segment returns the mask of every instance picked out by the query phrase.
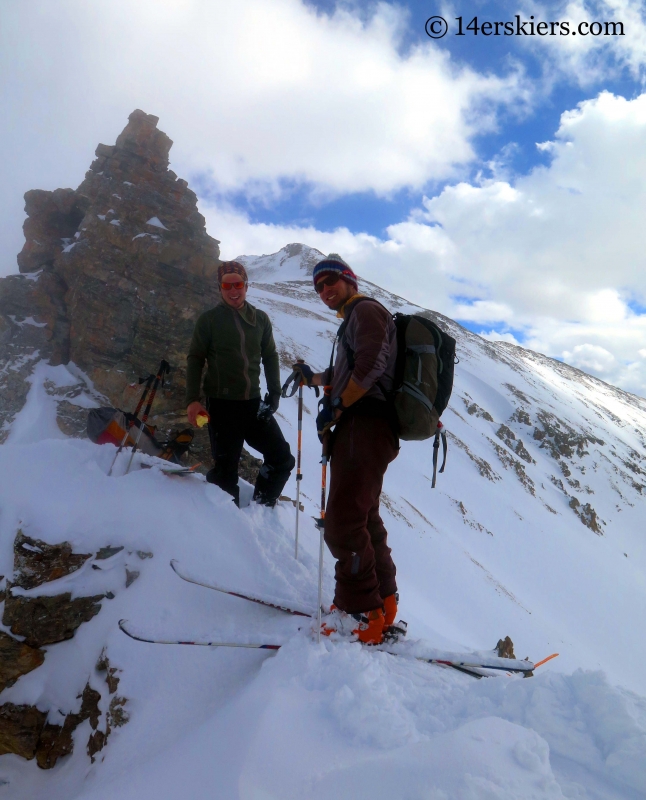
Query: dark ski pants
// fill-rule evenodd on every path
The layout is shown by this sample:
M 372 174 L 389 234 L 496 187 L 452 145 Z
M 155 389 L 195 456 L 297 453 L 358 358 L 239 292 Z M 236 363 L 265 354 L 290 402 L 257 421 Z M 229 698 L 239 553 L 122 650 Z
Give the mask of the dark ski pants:
M 212 454 L 214 459 L 213 482 L 234 497 L 235 502 L 239 502 L 238 466 L 244 442 L 262 454 L 264 461 L 257 479 L 254 497 L 260 496 L 263 501 L 272 501 L 279 497 L 295 463 L 289 447 L 276 420 L 272 417 L 267 421 L 260 421 L 257 417 L 260 399 L 236 401 L 207 398 L 207 408 L 210 418 L 208 427 Z
M 337 607 L 349 613 L 363 612 L 383 607 L 383 599 L 396 592 L 396 570 L 387 541 L 387 533 L 379 513 L 379 502 L 383 479 L 388 465 L 398 455 L 397 443 L 389 422 L 382 418 L 366 416 L 356 413 L 341 418 L 333 434 L 330 487 L 325 518 L 325 540 L 332 554 L 337 560 L 335 572 L 336 584 L 334 603 Z

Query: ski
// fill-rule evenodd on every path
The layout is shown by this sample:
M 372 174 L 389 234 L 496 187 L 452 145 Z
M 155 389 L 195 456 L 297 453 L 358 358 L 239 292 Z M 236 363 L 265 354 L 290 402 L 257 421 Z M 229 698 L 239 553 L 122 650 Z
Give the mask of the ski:
M 528 662 L 522 667 L 510 667 L 477 662 L 455 661 L 414 656 L 413 659 L 425 663 L 451 668 L 479 679 L 483 677 L 493 677 L 475 670 L 497 670 L 509 673 L 521 673 L 528 677 L 532 676 L 534 671 L 537 667 L 558 656 L 557 653 L 552 655 L 536 663 Z M 127 628 L 127 620 L 121 619 L 118 624 L 121 631 L 134 640 L 151 644 L 184 645 L 208 647 L 219 647 L 261 649 L 276 651 L 281 648 L 282 644 L 262 643 L 240 643 L 234 642 L 164 639 L 149 638 L 135 634 Z M 375 648 L 375 652 L 384 652 L 392 656 L 408 657 L 403 653 L 381 648 Z
M 175 467 L 171 466 L 163 467 L 153 464 L 142 463 L 140 467 L 142 469 L 152 469 L 154 468 L 159 472 L 167 476 L 183 476 L 201 474 L 194 471 L 202 465 L 199 463 L 191 467 L 183 467 L 179 465 Z
M 134 640 L 141 642 L 153 644 L 176 645 L 185 645 L 207 647 L 221 647 L 236 648 L 263 649 L 273 651 L 279 650 L 282 646 L 277 644 L 241 643 L 214 641 L 152 639 L 135 634 L 126 627 L 128 620 L 121 619 L 118 624 L 121 631 Z M 419 658 L 419 660 L 429 663 L 436 663 L 443 666 L 450 667 L 478 679 L 486 676 L 473 671 L 464 667 L 448 662 Z M 397 653 L 381 650 L 392 655 L 402 655 Z
M 243 643 L 221 642 L 193 641 L 152 639 L 140 636 L 130 631 L 126 627 L 128 620 L 122 618 L 118 624 L 121 631 L 134 640 L 153 644 L 186 645 L 210 647 L 244 648 L 255 649 L 264 649 L 274 651 L 280 649 L 281 645 L 271 644 L 258 644 L 254 643 L 248 644 Z
M 520 667 L 515 667 L 487 664 L 446 660 L 442 659 L 437 659 L 415 656 L 415 659 L 421 661 L 428 663 L 451 667 L 463 671 L 469 671 L 475 669 L 482 669 L 503 671 L 509 673 L 513 673 L 528 674 L 533 672 L 537 665 L 530 662 L 526 662 L 526 666 Z M 469 673 L 474 674 L 478 677 L 485 677 L 485 675 L 478 673 Z
M 177 560 L 172 559 L 170 565 L 174 572 L 184 581 L 239 598 L 281 611 L 295 616 L 314 617 L 313 613 L 307 612 L 289 607 L 281 604 L 275 603 L 243 593 L 230 590 L 212 583 L 208 583 L 200 581 L 182 573 L 181 568 Z

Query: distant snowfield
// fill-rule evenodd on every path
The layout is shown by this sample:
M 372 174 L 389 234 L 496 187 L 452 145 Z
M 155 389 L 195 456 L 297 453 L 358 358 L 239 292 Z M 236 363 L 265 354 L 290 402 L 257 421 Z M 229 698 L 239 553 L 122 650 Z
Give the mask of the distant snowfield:
M 642 458 L 646 436 L 646 403 L 540 356 L 465 334 L 460 342 L 455 391 L 445 421 L 451 436 L 447 468 L 433 491 L 430 443 L 405 443 L 385 479 L 383 514 L 398 570 L 402 617 L 409 622 L 409 638 L 425 640 L 424 647 L 464 652 L 489 650 L 508 634 L 519 658 L 561 654 L 528 680 L 504 675 L 479 681 L 453 671 L 343 643 L 314 642 L 307 622 L 181 581 L 168 566 L 174 557 L 195 577 L 308 608 L 316 605 L 318 533 L 314 526 L 320 484 L 319 445 L 314 429 L 315 397 L 306 390 L 300 558 L 293 559 L 294 508 L 289 503 L 272 510 L 251 506 L 238 510 L 224 493 L 198 476 L 171 479 L 153 468 L 122 475 L 127 456 L 107 478 L 115 448 L 65 438 L 55 425 L 55 400 L 42 387 L 77 379 L 63 368 L 37 365 L 28 399 L 0 453 L 0 575 L 11 575 L 15 530 L 51 542 L 69 541 L 77 552 L 94 552 L 107 544 L 125 548 L 94 571 L 91 566 L 28 593 L 115 594 L 72 640 L 49 647 L 45 664 L 3 692 L 2 701 L 70 711 L 87 681 L 102 689 L 94 666 L 103 646 L 120 675 L 130 721 L 115 732 L 93 766 L 84 751 L 89 721 L 76 730 L 76 752 L 47 773 L 15 756 L 0 757 L 0 797 L 40 800 L 160 800 L 164 798 L 358 798 L 422 800 L 627 799 L 646 797 L 646 644 L 642 630 L 646 603 L 646 546 L 643 533 Z M 249 299 L 270 313 L 285 367 L 299 355 L 317 369 L 325 366 L 336 322 L 289 263 L 289 279 L 270 269 L 271 282 L 254 285 Z M 284 643 L 278 653 L 145 644 L 129 640 L 116 626 L 122 617 L 141 635 L 171 638 Z M 577 454 L 555 458 L 532 434 L 551 413 L 563 425 L 592 436 Z M 296 400 L 282 400 L 278 419 L 294 448 L 296 439 Z M 597 535 L 574 513 L 590 502 L 604 535 Z M 326 553 L 325 600 L 332 600 L 334 562 Z M 125 568 L 141 573 L 126 590 Z M 497 434 L 502 424 L 516 435 L 506 442 Z M 381 295 L 394 311 L 398 299 Z M 142 561 L 136 551 L 154 553 Z

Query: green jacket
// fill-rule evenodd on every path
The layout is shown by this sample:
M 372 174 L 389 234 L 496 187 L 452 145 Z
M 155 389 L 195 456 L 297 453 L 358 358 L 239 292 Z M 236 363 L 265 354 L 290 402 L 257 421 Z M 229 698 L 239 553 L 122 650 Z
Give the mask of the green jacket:
M 203 386 L 205 396 L 221 399 L 246 400 L 260 397 L 260 364 L 262 360 L 269 392 L 281 392 L 279 362 L 270 321 L 267 314 L 246 302 L 238 312 L 222 302 L 217 306 L 202 314 L 197 320 L 187 358 L 186 405 L 200 399 L 200 383 L 205 360 L 208 365 Z

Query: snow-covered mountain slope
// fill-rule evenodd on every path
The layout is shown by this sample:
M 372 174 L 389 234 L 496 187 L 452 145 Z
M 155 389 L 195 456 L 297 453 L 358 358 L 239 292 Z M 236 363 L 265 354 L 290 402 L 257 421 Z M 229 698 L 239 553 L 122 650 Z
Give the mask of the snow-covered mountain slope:
M 114 449 L 75 440 L 51 438 L 52 400 L 34 379 L 29 401 L 0 452 L 0 574 L 11 574 L 12 541 L 19 526 L 30 536 L 53 542 L 70 541 L 79 553 L 109 544 L 126 547 L 98 571 L 88 562 L 81 570 L 48 586 L 48 592 L 115 593 L 95 619 L 80 628 L 73 639 L 50 648 L 45 664 L 3 692 L 2 701 L 70 711 L 87 681 L 102 691 L 94 665 L 104 646 L 118 669 L 130 722 L 112 733 L 104 758 L 90 766 L 82 746 L 46 774 L 12 755 L 0 758 L 0 797 L 61 798 L 358 798 L 643 798 L 646 790 L 646 649 L 642 622 L 646 608 L 646 556 L 642 508 L 646 469 L 646 402 L 543 356 L 505 344 L 486 342 L 447 319 L 434 315 L 458 339 L 459 364 L 451 403 L 443 418 L 450 435 L 447 468 L 432 491 L 431 444 L 406 442 L 385 477 L 382 512 L 398 569 L 401 616 L 409 622 L 409 637 L 425 639 L 424 647 L 459 652 L 487 651 L 508 634 L 519 658 L 561 653 L 530 680 L 502 677 L 482 680 L 349 644 L 313 643 L 306 622 L 180 581 L 168 564 L 175 557 L 193 576 L 305 607 L 315 607 L 318 534 L 311 518 L 318 514 L 320 446 L 314 429 L 316 397 L 306 389 L 300 557 L 293 560 L 294 508 L 286 502 L 274 511 L 250 506 L 237 511 L 224 493 L 198 477 L 170 478 L 153 469 L 106 477 Z M 291 246 L 272 256 L 245 259 L 252 282 L 249 300 L 271 314 L 285 378 L 297 356 L 319 370 L 327 364 L 338 320 L 317 300 L 309 275 L 316 252 Z M 116 626 L 123 616 L 137 633 L 174 638 L 285 643 L 276 653 L 142 644 L 126 638 Z M 296 399 L 282 401 L 277 417 L 294 448 L 296 440 Z M 363 281 L 360 288 L 395 311 L 416 311 L 415 306 Z M 141 576 L 126 590 L 122 577 L 138 551 L 155 554 L 136 566 Z M 331 600 L 333 562 L 326 554 L 325 598 Z M 86 721 L 77 731 L 77 742 L 87 740 Z M 48 373 L 48 380 L 65 384 L 65 376 Z
M 580 653 L 570 662 L 573 647 L 583 646 L 592 663 L 640 691 L 646 691 L 642 662 L 645 654 L 635 637 L 639 616 L 646 609 L 643 504 L 646 491 L 646 402 L 552 359 L 506 343 L 489 343 L 438 314 L 430 314 L 457 339 L 459 360 L 451 403 L 442 420 L 449 431 L 450 451 L 446 473 L 439 478 L 436 490 L 430 491 L 431 449 L 429 443 L 406 442 L 386 475 L 384 503 L 397 557 L 399 540 L 406 546 L 397 560 L 402 585 L 410 581 L 415 594 L 401 593 L 408 617 L 451 639 L 492 644 L 501 628 L 513 636 L 524 655 L 532 650 L 525 634 L 541 649 L 562 649 L 561 668 L 576 667 Z M 282 281 L 278 270 L 270 283 L 254 283 L 251 301 L 270 310 L 285 367 L 299 355 L 319 370 L 327 364 L 337 322 L 317 298 L 306 273 L 300 281 Z M 363 281 L 360 288 L 396 312 L 421 310 Z M 314 472 L 318 444 L 310 426 L 305 444 Z M 294 413 L 285 402 L 281 408 L 287 426 L 293 423 Z M 308 410 L 316 410 L 311 396 Z M 253 262 L 247 261 L 254 280 Z

